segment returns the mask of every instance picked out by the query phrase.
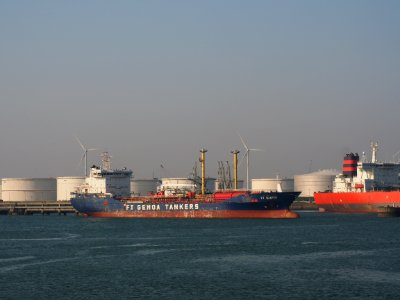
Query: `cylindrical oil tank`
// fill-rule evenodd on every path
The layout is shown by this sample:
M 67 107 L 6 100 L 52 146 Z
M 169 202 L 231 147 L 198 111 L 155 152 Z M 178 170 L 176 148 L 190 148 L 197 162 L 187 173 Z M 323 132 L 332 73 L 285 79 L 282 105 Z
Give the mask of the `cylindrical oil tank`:
M 56 186 L 56 178 L 2 178 L 2 197 L 3 201 L 26 201 L 24 202 L 33 201 L 56 201 L 57 197 Z
M 214 178 L 206 178 L 206 192 L 209 193 L 213 193 L 215 190 L 215 185 L 216 179 Z
M 57 201 L 69 201 L 71 197 L 71 193 L 76 192 L 77 192 L 78 188 L 85 183 L 85 177 L 83 176 L 72 176 L 68 177 L 58 177 L 56 178 L 57 186 Z
M 278 191 L 287 192 L 293 192 L 294 190 L 294 179 L 292 178 L 267 178 L 263 179 L 252 179 L 251 182 L 252 191 L 270 191 L 274 192 Z M 280 190 L 278 187 L 280 184 Z
M 294 176 L 294 187 L 295 191 L 300 191 L 301 193 L 299 197 L 313 197 L 314 192 L 321 192 L 329 190 L 332 190 L 332 187 L 335 176 L 339 174 L 339 171 L 335 170 L 328 169 L 326 170 L 321 170 L 316 172 L 300 175 Z
M 159 180 L 156 178 L 152 178 L 154 179 L 131 179 L 131 194 L 134 196 L 144 196 L 157 192 L 157 188 L 159 184 Z
M 185 194 L 188 192 L 195 192 L 196 190 L 196 186 L 197 186 L 194 180 L 189 178 L 162 178 L 161 181 L 161 185 L 159 186 L 159 190 L 165 192 L 165 195 L 168 195 Z
M 161 186 L 192 186 L 194 185 L 194 181 L 192 179 L 188 178 L 162 178 L 161 181 Z

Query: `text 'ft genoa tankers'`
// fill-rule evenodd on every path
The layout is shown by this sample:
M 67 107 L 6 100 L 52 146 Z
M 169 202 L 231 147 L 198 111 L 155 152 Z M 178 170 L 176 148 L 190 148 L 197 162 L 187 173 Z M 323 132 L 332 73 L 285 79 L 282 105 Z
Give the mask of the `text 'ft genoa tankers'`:
M 377 143 L 371 143 L 372 156 L 370 162 L 368 162 L 364 152 L 360 161 L 359 154 L 352 153 L 345 155 L 343 163 L 343 172 L 334 179 L 332 191 L 314 193 L 315 202 L 319 207 L 321 211 L 359 213 L 379 212 L 384 208 L 396 208 L 400 207 L 399 177 L 400 169 L 400 164 L 392 162 L 390 163 L 377 161 L 377 153 L 378 147 Z

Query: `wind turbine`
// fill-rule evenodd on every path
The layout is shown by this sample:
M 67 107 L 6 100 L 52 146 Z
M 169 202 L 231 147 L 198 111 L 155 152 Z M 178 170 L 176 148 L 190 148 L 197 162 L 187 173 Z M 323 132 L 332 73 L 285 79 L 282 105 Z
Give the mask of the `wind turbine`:
M 392 156 L 393 158 L 393 162 L 395 162 L 395 157 L 399 155 L 400 154 L 400 150 L 398 151 Z
M 98 149 L 92 148 L 86 148 L 81 142 L 77 136 L 75 136 L 76 139 L 79 144 L 84 151 L 84 153 L 81 159 L 79 164 L 81 164 L 83 159 L 85 160 L 85 177 L 87 177 L 87 160 L 88 152 L 90 151 L 94 151 Z
M 263 149 L 259 149 L 249 148 L 248 147 L 239 133 L 238 134 L 239 136 L 243 145 L 246 150 L 242 158 L 242 161 L 245 157 L 247 158 L 246 179 L 246 188 L 248 191 L 249 187 L 249 156 L 251 151 L 264 151 Z

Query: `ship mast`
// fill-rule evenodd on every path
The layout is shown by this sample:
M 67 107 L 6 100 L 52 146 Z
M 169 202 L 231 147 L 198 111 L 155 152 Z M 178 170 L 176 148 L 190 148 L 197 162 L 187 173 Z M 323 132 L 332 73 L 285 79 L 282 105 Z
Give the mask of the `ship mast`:
M 101 154 L 102 162 L 102 169 L 105 170 L 111 170 L 111 157 L 108 152 L 104 152 Z
M 238 150 L 234 150 L 230 152 L 235 156 L 233 156 L 234 178 L 234 190 L 237 190 L 237 186 L 238 176 L 237 178 L 238 173 L 237 171 L 238 163 L 237 154 L 241 152 Z
M 200 150 L 201 154 L 201 158 L 200 161 L 201 159 L 202 171 L 202 195 L 205 195 L 205 153 L 208 151 L 204 148 Z

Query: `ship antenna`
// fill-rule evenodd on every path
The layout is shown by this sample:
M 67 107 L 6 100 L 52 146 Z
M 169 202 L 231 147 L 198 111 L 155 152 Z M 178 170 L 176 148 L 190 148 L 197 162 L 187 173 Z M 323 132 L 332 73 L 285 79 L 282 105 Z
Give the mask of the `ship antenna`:
M 378 144 L 377 142 L 371 142 L 371 150 L 372 154 L 371 161 L 372 163 L 376 163 L 377 162 L 377 158 Z
M 102 169 L 105 170 L 111 170 L 111 161 L 112 155 L 111 157 L 107 151 L 106 151 L 101 154 L 102 162 Z
M 205 154 L 207 151 L 207 150 L 203 148 L 199 151 L 201 152 L 201 157 L 200 161 L 201 159 L 202 169 L 202 195 L 205 195 Z
M 364 152 L 362 152 L 362 162 L 364 163 L 368 162 L 367 161 L 366 153 Z

